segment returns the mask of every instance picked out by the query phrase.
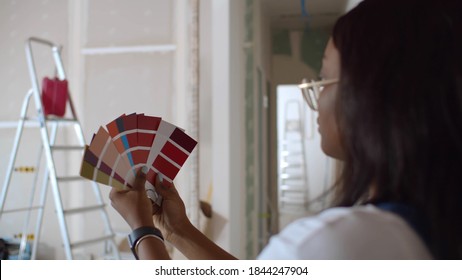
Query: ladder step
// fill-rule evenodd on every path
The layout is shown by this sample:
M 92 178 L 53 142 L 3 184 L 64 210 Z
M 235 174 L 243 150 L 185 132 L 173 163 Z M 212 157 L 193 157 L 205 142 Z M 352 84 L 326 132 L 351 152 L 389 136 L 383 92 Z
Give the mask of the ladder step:
M 303 180 L 306 178 L 303 175 L 303 174 L 286 173 L 282 173 L 281 175 L 281 179 L 285 179 L 298 180 Z
M 51 117 L 47 117 L 46 116 L 45 121 L 50 122 L 61 122 L 74 123 L 78 123 L 78 121 L 76 119 L 72 118 L 61 118 Z M 39 122 L 39 119 L 36 117 L 26 117 L 22 119 L 26 122 Z
M 285 140 L 281 140 L 280 143 L 284 146 L 288 146 L 292 145 L 297 144 L 301 145 L 303 141 L 303 139 L 283 139 Z
M 283 197 L 279 198 L 279 200 L 280 203 L 296 205 L 305 205 L 310 201 L 306 198 L 302 198 L 304 197 L 299 198 L 293 197 Z
M 281 168 L 304 168 L 303 164 L 301 163 L 286 162 L 283 164 L 281 164 Z
M 284 168 L 284 172 L 282 173 L 295 174 L 293 173 L 300 174 L 300 176 L 304 176 L 305 174 L 305 168 L 303 165 L 299 164 L 300 165 L 288 163 L 286 167 Z
M 279 190 L 284 191 L 307 191 L 306 184 L 293 184 L 291 185 L 283 185 L 279 186 Z
M 86 245 L 98 243 L 109 240 L 113 239 L 115 236 L 113 233 L 112 235 L 108 235 L 98 238 L 86 240 L 78 242 L 72 243 L 71 246 L 73 248 L 81 247 Z
M 12 213 L 24 211 L 37 210 L 45 208 L 42 206 L 34 206 L 32 207 L 28 207 L 12 209 L 5 210 L 1 213 Z
M 100 204 L 102 205 L 98 205 L 92 206 L 84 207 L 72 209 L 68 209 L 63 211 L 65 215 L 66 214 L 75 214 L 80 213 L 93 211 L 103 209 L 105 206 L 105 204 Z
M 46 120 L 48 122 L 65 122 L 74 123 L 78 123 L 78 121 L 74 118 L 62 118 L 50 117 L 46 117 L 45 121 Z
M 83 180 L 84 178 L 80 176 L 68 176 L 64 177 L 57 177 L 56 179 L 61 182 L 69 182 Z
M 281 153 L 281 157 L 286 161 L 300 161 L 304 160 L 304 154 L 301 152 L 296 152 L 284 151 Z
M 57 145 L 53 146 L 51 146 L 49 147 L 53 150 L 82 150 L 85 148 L 82 146 L 62 146 Z

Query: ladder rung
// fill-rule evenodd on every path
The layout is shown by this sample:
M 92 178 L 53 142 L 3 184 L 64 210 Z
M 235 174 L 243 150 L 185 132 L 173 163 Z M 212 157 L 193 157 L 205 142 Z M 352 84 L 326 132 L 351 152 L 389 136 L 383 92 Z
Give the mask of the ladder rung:
M 286 139 L 279 142 L 283 145 L 287 145 L 300 144 L 300 146 L 303 142 L 303 139 Z
M 292 176 L 296 174 L 300 175 L 298 176 L 303 176 L 305 174 L 304 169 L 306 168 L 301 168 L 304 166 L 300 165 L 300 167 L 298 167 L 295 165 L 288 163 L 288 166 L 284 167 L 285 172 L 281 173 L 283 174 L 287 174 Z
M 307 189 L 305 184 L 301 184 L 295 185 L 296 184 L 292 185 L 280 185 L 279 188 L 280 190 L 285 191 L 306 191 Z
M 56 179 L 61 182 L 67 182 L 83 180 L 83 177 L 79 176 L 68 176 L 64 177 L 57 177 Z
M 278 188 L 281 190 L 295 190 L 293 189 L 302 190 L 308 190 L 308 186 L 307 182 L 298 180 L 283 180 L 281 183 Z
M 61 118 L 47 117 L 46 120 L 48 122 L 66 122 L 77 123 L 77 120 L 73 118 Z
M 64 214 L 75 214 L 85 212 L 93 211 L 102 209 L 106 206 L 103 204 L 99 205 L 92 206 L 84 207 L 79 208 L 71 209 L 64 210 Z
M 303 174 L 286 173 L 282 173 L 281 175 L 281 179 L 286 180 L 288 179 L 293 180 L 304 180 L 305 178 Z
M 293 207 L 301 207 L 305 208 L 309 205 L 309 201 L 296 201 L 289 199 L 279 199 L 279 206 L 280 208 Z
M 286 179 L 299 180 L 304 180 L 305 178 L 304 174 L 303 174 L 299 172 L 288 172 L 284 173 L 281 173 L 281 179 Z
M 304 165 L 300 164 L 290 163 L 285 164 L 288 166 L 282 168 L 286 169 L 284 173 L 294 173 L 293 171 L 300 173 L 303 175 L 305 170 Z
M 12 209 L 5 210 L 1 213 L 12 213 L 16 212 L 35 210 L 42 209 L 45 207 L 41 206 L 34 206 L 32 207 L 28 207 Z
M 62 146 L 57 145 L 53 146 L 51 146 L 49 147 L 53 150 L 82 150 L 85 148 L 82 146 Z
M 78 120 L 69 118 L 56 119 L 52 119 L 48 118 L 44 121 L 47 123 L 62 123 L 62 125 L 72 125 L 79 124 Z M 36 117 L 30 118 L 32 117 L 23 117 L 25 118 L 21 118 L 21 120 L 24 120 L 24 126 L 27 127 L 38 127 L 40 126 L 40 122 L 38 118 Z
M 78 242 L 72 243 L 71 246 L 73 248 L 75 248 L 87 245 L 101 242 L 109 240 L 114 238 L 114 235 L 108 235 L 98 238 L 86 240 Z
M 295 195 L 290 195 L 279 197 L 278 200 L 280 202 L 296 204 L 305 204 L 309 202 L 309 200 L 307 196 L 305 195 L 297 195 L 293 194 Z
M 73 118 L 61 118 L 51 117 L 47 117 L 45 120 L 45 121 L 50 122 L 66 122 L 75 123 L 79 122 L 75 119 Z M 37 122 L 40 120 L 36 117 L 26 117 L 22 119 L 27 122 Z
M 288 151 L 286 150 L 281 153 L 281 156 L 287 160 L 288 158 L 293 159 L 298 157 L 299 159 L 297 160 L 299 160 L 303 159 L 304 155 L 301 151 Z

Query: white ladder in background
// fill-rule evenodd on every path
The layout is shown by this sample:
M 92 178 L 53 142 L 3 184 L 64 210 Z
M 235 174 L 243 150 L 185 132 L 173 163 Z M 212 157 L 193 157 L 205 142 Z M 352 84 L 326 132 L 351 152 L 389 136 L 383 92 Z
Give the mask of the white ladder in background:
M 25 96 L 20 115 L 19 121 L 0 199 L 0 223 L 4 214 L 23 212 L 25 216 L 23 231 L 21 237 L 18 259 L 23 259 L 29 233 L 29 228 L 32 212 L 37 211 L 30 259 L 36 259 L 46 202 L 48 186 L 50 184 L 52 189 L 53 197 L 66 259 L 74 259 L 75 249 L 91 246 L 99 243 L 103 245 L 104 258 L 120 259 L 120 255 L 115 241 L 115 237 L 98 184 L 92 181 L 86 180 L 79 176 L 58 176 L 54 156 L 55 151 L 67 152 L 72 151 L 83 151 L 85 144 L 83 132 L 75 111 L 70 95 L 68 95 L 68 102 L 71 112 L 71 118 L 62 118 L 45 116 L 41 100 L 41 92 L 37 76 L 32 49 L 32 43 L 43 45 L 51 48 L 52 54 L 58 78 L 65 81 L 66 77 L 61 57 L 61 47 L 49 41 L 32 37 L 26 41 L 26 54 L 32 87 Z M 34 174 L 34 180 L 31 192 L 31 196 L 28 207 L 5 209 L 8 193 L 25 122 L 34 122 L 39 124 L 41 139 L 41 145 L 35 170 L 37 173 L 44 153 L 46 165 L 38 204 L 34 206 L 36 202 L 35 195 L 37 185 L 38 175 Z M 66 218 L 71 215 L 86 214 L 91 214 L 99 211 L 101 220 L 101 233 L 98 237 L 85 240 L 71 241 Z M 60 185 L 65 185 L 80 180 L 92 185 L 96 203 L 93 205 L 68 209 L 64 209 L 61 192 Z M 76 137 L 79 144 L 74 146 L 64 145 L 55 145 L 58 128 L 64 125 L 73 125 Z M 31 118 L 27 116 L 28 109 L 31 97 L 34 99 L 38 116 Z
M 306 157 L 305 138 L 302 106 L 298 100 L 288 100 L 285 104 L 283 139 L 281 154 L 280 169 L 279 201 L 279 211 L 282 213 L 299 215 L 308 212 L 309 203 L 308 178 L 306 167 Z
M 279 187 L 279 211 L 283 213 L 294 214 L 301 214 L 308 211 L 309 194 L 308 191 L 308 176 L 306 168 L 306 155 L 304 125 L 304 117 L 302 113 L 302 106 L 298 100 L 288 100 L 285 105 L 283 140 L 281 154 L 280 179 L 281 183 Z

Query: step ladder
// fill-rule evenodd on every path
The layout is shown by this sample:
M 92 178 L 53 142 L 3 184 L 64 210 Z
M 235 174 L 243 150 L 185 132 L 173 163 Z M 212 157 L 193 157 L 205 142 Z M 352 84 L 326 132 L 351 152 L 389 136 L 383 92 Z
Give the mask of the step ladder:
M 26 42 L 25 48 L 32 87 L 27 93 L 24 99 L 8 166 L 0 199 L 0 223 L 5 214 L 22 212 L 25 216 L 24 226 L 21 238 L 18 259 L 23 259 L 28 242 L 27 237 L 32 235 L 28 233 L 32 212 L 36 211 L 36 220 L 30 259 L 36 259 L 45 209 L 48 186 L 51 185 L 54 203 L 66 259 L 75 259 L 75 250 L 81 250 L 88 246 L 95 246 L 102 245 L 105 259 L 120 259 L 120 255 L 115 241 L 115 237 L 98 184 L 92 181 L 86 180 L 79 176 L 58 176 L 54 156 L 55 151 L 67 152 L 72 151 L 82 151 L 85 144 L 83 132 L 75 111 L 70 94 L 67 101 L 71 112 L 71 118 L 62 117 L 62 118 L 44 114 L 43 106 L 41 100 L 41 92 L 38 80 L 32 49 L 33 44 L 51 48 L 52 55 L 57 73 L 57 77 L 61 80 L 65 80 L 66 76 L 61 57 L 61 47 L 47 40 L 31 37 Z M 40 130 L 41 142 L 36 168 L 29 168 L 35 170 L 34 181 L 31 192 L 31 197 L 27 207 L 11 209 L 5 209 L 5 204 L 10 186 L 13 171 L 24 127 L 26 122 L 37 123 Z M 102 220 L 101 227 L 101 235 L 95 238 L 71 242 L 67 220 L 68 216 L 85 215 L 93 215 L 98 211 Z M 65 184 L 82 180 L 82 184 L 92 184 L 95 204 L 88 206 L 69 209 L 64 209 L 61 190 Z M 55 145 L 58 128 L 73 125 L 78 144 L 73 146 L 65 145 Z M 35 196 L 38 180 L 38 174 L 44 156 L 45 167 L 38 203 Z M 36 117 L 28 117 L 28 107 L 33 96 L 37 113 Z
M 279 201 L 278 206 L 281 213 L 301 215 L 308 212 L 309 202 L 308 174 L 306 168 L 306 155 L 304 126 L 302 106 L 299 101 L 295 100 L 288 100 L 285 105 L 283 136 L 282 148 L 280 156 L 280 167 Z

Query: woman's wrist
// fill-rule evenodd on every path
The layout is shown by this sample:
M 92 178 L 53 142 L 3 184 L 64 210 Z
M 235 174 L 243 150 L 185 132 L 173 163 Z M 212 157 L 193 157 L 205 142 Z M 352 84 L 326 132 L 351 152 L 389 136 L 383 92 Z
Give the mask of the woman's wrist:
M 168 240 L 171 244 L 175 246 L 175 247 L 183 242 L 188 239 L 191 235 L 197 228 L 194 227 L 189 220 L 186 220 L 186 221 L 182 223 L 178 223 L 175 227 L 171 232 L 171 233 L 165 236 L 166 240 Z
M 141 242 L 148 238 L 153 238 L 157 239 L 163 243 L 164 239 L 160 230 L 154 227 L 148 226 L 144 226 L 133 230 L 128 236 L 128 240 L 130 245 L 130 247 L 136 259 L 139 259 L 138 248 L 139 247 Z
M 198 229 L 192 224 L 188 221 L 174 231 L 170 237 L 164 236 L 168 241 L 186 257 L 189 259 L 237 259 L 225 251 L 208 238 Z
M 136 220 L 132 222 L 129 224 L 131 229 L 134 230 L 141 227 L 155 227 L 152 219 L 145 219 L 143 220 Z

